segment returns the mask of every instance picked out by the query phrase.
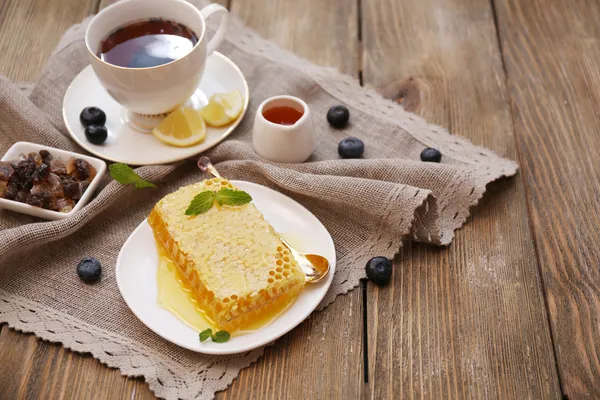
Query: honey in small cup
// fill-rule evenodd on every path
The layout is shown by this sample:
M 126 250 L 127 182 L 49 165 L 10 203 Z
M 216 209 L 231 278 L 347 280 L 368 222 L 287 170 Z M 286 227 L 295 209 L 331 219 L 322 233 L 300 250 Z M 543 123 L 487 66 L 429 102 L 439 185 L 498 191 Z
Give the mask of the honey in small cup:
M 283 95 L 269 98 L 259 105 L 254 122 L 253 135 L 252 139 L 255 152 L 260 156 L 268 160 L 283 163 L 297 163 L 306 161 L 310 156 L 316 147 L 316 135 L 308 106 L 304 101 L 296 97 Z
M 284 125 L 293 125 L 299 120 L 300 120 L 304 113 L 303 110 L 290 106 L 278 106 L 263 110 L 263 117 L 267 120 L 275 124 Z

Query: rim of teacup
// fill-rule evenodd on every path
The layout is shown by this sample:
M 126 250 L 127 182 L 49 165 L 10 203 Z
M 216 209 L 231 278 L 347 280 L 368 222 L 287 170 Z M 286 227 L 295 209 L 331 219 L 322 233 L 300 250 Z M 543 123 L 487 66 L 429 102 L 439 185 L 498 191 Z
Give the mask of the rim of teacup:
M 179 58 L 168 63 L 159 65 L 158 66 L 137 68 L 124 67 L 109 63 L 98 57 L 91 49 L 89 38 L 89 31 L 93 24 L 105 13 L 110 12 L 109 10 L 121 7 L 125 4 L 138 1 L 144 1 L 142 0 L 122 0 L 108 6 L 96 14 L 88 24 L 84 36 L 85 47 L 88 53 L 98 61 L 106 65 L 116 69 L 141 71 L 148 70 L 158 69 L 172 65 L 188 57 L 196 48 L 203 39 L 206 29 L 206 22 L 199 9 L 188 2 L 183 0 L 167 0 L 175 3 L 179 3 L 191 10 L 191 12 L 196 14 L 202 22 L 202 31 L 201 31 L 197 41 L 190 52 Z M 130 22 L 136 22 L 133 18 Z M 194 31 L 197 35 L 199 33 Z
M 309 118 L 309 107 L 305 101 L 297 97 L 289 95 L 276 95 L 278 96 L 273 96 L 266 99 L 260 104 L 257 110 L 257 115 L 264 121 L 269 125 L 277 128 L 286 130 L 290 130 L 296 127 L 301 123 L 302 123 Z M 263 112 L 264 108 L 272 102 L 275 102 L 279 100 L 288 100 L 297 104 L 302 107 L 303 114 L 294 124 L 290 125 L 285 125 L 274 123 L 270 121 L 264 117 Z

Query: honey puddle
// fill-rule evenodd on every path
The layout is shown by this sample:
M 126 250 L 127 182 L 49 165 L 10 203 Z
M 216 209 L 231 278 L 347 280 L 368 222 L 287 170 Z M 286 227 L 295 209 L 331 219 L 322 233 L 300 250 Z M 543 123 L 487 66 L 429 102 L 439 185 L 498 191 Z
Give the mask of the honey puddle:
M 213 332 L 220 330 L 210 318 L 206 315 L 201 306 L 194 297 L 189 286 L 184 278 L 178 273 L 176 265 L 172 261 L 162 245 L 157 242 L 159 261 L 157 273 L 158 293 L 158 304 L 162 307 L 168 310 L 176 316 L 183 322 L 192 328 L 200 332 L 208 328 L 213 329 Z M 249 325 L 243 330 L 232 333 L 232 336 L 238 336 L 256 331 L 268 325 L 288 310 L 295 301 L 295 297 L 286 302 L 281 306 L 274 309 L 268 310 L 258 319 Z M 301 238 L 292 234 L 285 234 L 284 237 L 291 245 L 295 247 Z

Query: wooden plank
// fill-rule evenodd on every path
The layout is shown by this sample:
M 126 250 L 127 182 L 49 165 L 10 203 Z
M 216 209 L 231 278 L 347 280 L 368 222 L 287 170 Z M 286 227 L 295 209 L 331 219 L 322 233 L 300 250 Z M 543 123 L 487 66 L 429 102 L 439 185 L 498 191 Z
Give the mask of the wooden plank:
M 68 351 L 59 345 L 41 341 L 34 336 L 21 334 L 4 326 L 0 334 L 0 364 L 11 368 L 4 368 L 0 378 L 0 390 L 5 398 L 15 399 L 19 398 L 62 399 L 89 398 L 110 400 L 120 398 L 149 398 L 140 396 L 144 391 L 138 388 L 142 386 L 148 387 L 140 380 L 128 380 L 122 377 L 118 370 L 108 368 L 90 356 L 86 356 Z
M 80 22 L 83 18 L 96 10 L 98 0 L 2 0 L 0 4 L 0 56 L 0 74 L 7 76 L 11 80 L 20 82 L 36 80 L 63 33 L 71 25 Z
M 523 180 L 519 176 L 490 186 L 488 193 L 449 248 L 439 249 L 421 245 L 407 245 L 397 263 L 393 284 L 381 290 L 369 284 L 371 398 L 558 398 L 560 391 L 538 267 L 528 221 L 528 214 Z M 490 2 L 473 0 L 362 0 L 363 80 L 428 119 L 510 158 L 518 158 L 504 75 L 495 29 Z
M 596 1 L 581 1 L 497 0 L 496 5 L 500 36 L 507 71 L 509 91 L 514 112 L 516 134 L 522 156 L 523 174 L 527 186 L 534 233 L 546 290 L 558 364 L 564 393 L 571 399 L 600 398 L 600 268 L 599 232 L 600 220 L 597 212 L 600 198 L 600 116 L 598 112 L 600 101 L 600 26 L 600 3 Z
M 235 0 L 232 5 L 232 12 L 244 21 L 246 25 L 254 29 L 262 36 L 273 41 L 282 47 L 291 50 L 299 56 L 307 59 L 316 64 L 334 67 L 347 74 L 358 77 L 358 12 L 356 0 L 336 0 L 334 7 L 331 1 L 321 0 L 307 0 L 303 1 L 283 0 L 253 0 L 249 1 Z
M 229 389 L 219 394 L 218 399 L 298 399 L 311 398 L 344 399 L 356 398 L 362 389 L 362 357 L 361 336 L 362 328 L 360 291 L 356 290 L 340 298 L 326 310 L 312 315 L 307 321 L 265 350 L 265 355 L 257 363 L 242 371 Z M 299 2 L 295 0 L 233 0 L 231 11 L 263 36 L 315 63 L 332 66 L 357 77 L 358 39 L 358 17 L 357 2 L 353 0 L 336 1 L 336 7 L 332 7 L 330 0 L 312 0 Z

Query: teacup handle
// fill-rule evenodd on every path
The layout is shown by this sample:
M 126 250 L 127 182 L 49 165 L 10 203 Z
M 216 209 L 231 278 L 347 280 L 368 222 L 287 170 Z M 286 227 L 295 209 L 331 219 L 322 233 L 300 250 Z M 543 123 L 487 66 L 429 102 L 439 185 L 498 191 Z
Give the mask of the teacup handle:
M 228 10 L 224 7 L 218 4 L 209 4 L 203 8 L 200 12 L 205 21 L 210 17 L 215 14 L 221 14 L 221 20 L 218 28 L 215 34 L 207 44 L 207 51 L 206 55 L 209 56 L 220 44 L 223 40 L 228 27 L 228 22 L 229 15 Z

